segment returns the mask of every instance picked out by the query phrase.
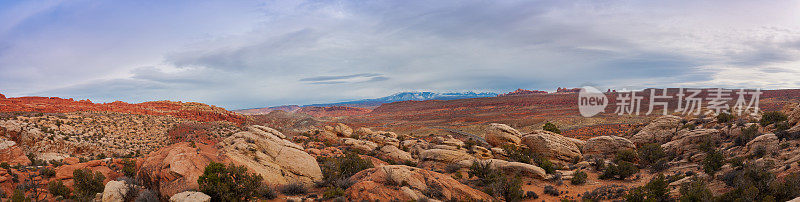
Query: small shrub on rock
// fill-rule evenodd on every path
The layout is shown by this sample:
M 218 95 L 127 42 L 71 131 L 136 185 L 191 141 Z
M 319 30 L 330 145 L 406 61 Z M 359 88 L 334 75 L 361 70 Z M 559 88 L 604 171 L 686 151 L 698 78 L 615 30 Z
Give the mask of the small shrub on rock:
M 123 159 L 122 162 L 123 167 L 122 168 L 122 172 L 124 175 L 125 176 L 130 178 L 134 178 L 136 174 L 136 163 L 134 160 L 130 159 Z
M 105 180 L 105 176 L 101 172 L 96 172 L 93 174 L 90 170 L 86 169 L 77 169 L 73 171 L 74 188 L 76 196 L 80 198 L 88 199 L 94 197 L 95 194 L 103 191 L 104 187 L 103 181 Z
M 202 175 L 198 178 L 198 182 L 200 191 L 210 196 L 213 201 L 240 201 L 249 199 L 257 196 L 258 190 L 262 187 L 261 183 L 263 179 L 260 175 L 248 173 L 246 168 L 243 166 L 225 165 L 221 163 L 212 162 L 206 166 Z
M 620 152 L 619 150 L 615 156 L 614 162 L 618 163 L 622 161 L 633 162 L 638 162 L 639 157 L 638 156 L 637 152 L 633 150 L 621 150 Z
M 734 139 L 734 144 L 737 146 L 744 146 L 750 141 L 759 135 L 758 129 L 758 125 L 754 124 L 751 125 L 751 126 L 741 129 L 742 132 L 741 135 Z
M 491 161 L 475 161 L 470 167 L 468 174 L 472 177 L 477 177 L 480 185 L 486 185 L 490 184 L 494 181 L 499 177 L 497 172 L 491 167 Z
M 653 178 L 644 186 L 631 189 L 626 197 L 627 201 L 669 201 L 669 194 L 668 183 L 663 175 L 660 175 Z
M 58 180 L 53 180 L 47 184 L 47 188 L 49 193 L 54 196 L 60 196 L 65 199 L 69 199 L 71 194 L 71 190 L 66 186 L 64 185 L 62 181 Z
M 554 124 L 550 122 L 546 122 L 543 126 L 543 130 L 548 131 L 559 134 L 561 133 L 560 129 Z
M 320 185 L 327 186 L 336 186 L 345 189 L 349 187 L 348 183 L 341 183 L 343 182 L 347 182 L 349 177 L 363 170 L 374 167 L 372 163 L 369 159 L 363 159 L 355 153 L 349 152 L 344 155 L 345 156 L 328 158 L 320 158 L 320 165 L 323 175 L 323 180 Z M 347 185 L 347 187 L 343 187 L 342 185 Z
M 762 126 L 766 126 L 772 124 L 779 123 L 777 122 L 785 121 L 789 118 L 787 115 L 779 111 L 772 111 L 768 112 L 765 112 L 762 116 L 761 120 L 759 122 Z
M 732 122 L 735 118 L 735 116 L 729 113 L 719 113 L 716 118 L 718 123 L 727 123 Z
M 525 194 L 524 199 L 537 199 L 539 198 L 538 194 L 537 194 L 533 191 L 527 191 Z
M 342 188 L 336 187 L 330 187 L 332 188 L 328 188 L 323 194 L 323 199 L 330 199 L 337 198 L 344 195 L 345 193 L 345 192 Z
M 543 193 L 553 196 L 559 196 L 560 194 L 560 192 L 554 187 L 550 185 L 546 185 L 544 188 Z
M 493 190 L 494 195 L 501 197 L 507 201 L 518 201 L 523 198 L 524 194 L 521 185 L 522 183 L 520 179 L 515 177 L 510 177 L 507 175 L 502 175 L 499 179 L 494 181 L 491 186 Z
M 56 176 L 54 175 L 56 174 L 54 169 L 49 167 L 45 167 L 39 170 L 39 174 L 44 177 L 49 178 Z
M 282 192 L 281 193 L 292 196 L 305 194 L 308 192 L 306 188 L 302 184 L 298 183 L 291 183 L 289 184 L 283 185 L 280 190 Z
M 571 180 L 571 184 L 576 185 L 581 185 L 585 183 L 588 176 L 587 173 L 586 173 L 582 171 L 576 171 L 574 174 L 573 178 Z
M 681 201 L 704 201 L 709 200 L 714 198 L 711 192 L 707 187 L 706 183 L 704 181 L 696 179 L 690 183 L 685 185 L 680 188 L 681 197 L 678 199 Z
M 638 173 L 639 169 L 632 163 L 625 161 L 620 161 L 617 165 L 613 164 L 608 165 L 604 172 L 601 174 L 600 179 L 614 179 L 623 180 L 637 173 Z
M 714 175 L 715 173 L 721 169 L 721 167 L 725 164 L 725 160 L 724 156 L 721 151 L 713 151 L 711 152 L 706 154 L 706 156 L 704 160 L 703 161 L 703 168 L 706 173 L 710 175 Z

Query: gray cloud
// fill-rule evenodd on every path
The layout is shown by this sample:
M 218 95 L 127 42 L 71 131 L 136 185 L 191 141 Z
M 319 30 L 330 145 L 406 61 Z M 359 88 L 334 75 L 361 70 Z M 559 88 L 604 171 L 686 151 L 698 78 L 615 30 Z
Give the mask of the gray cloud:
M 800 35 L 795 22 L 800 15 L 792 10 L 798 3 L 707 2 L 681 1 L 662 2 L 638 1 L 611 2 L 579 1 L 343 1 L 336 2 L 295 1 L 243 2 L 197 4 L 192 2 L 132 3 L 128 2 L 100 3 L 90 8 L 77 1 L 37 10 L 87 14 L 64 17 L 41 11 L 15 23 L 0 42 L 0 86 L 6 95 L 14 96 L 35 94 L 110 100 L 138 101 L 167 99 L 204 102 L 230 108 L 246 108 L 285 104 L 307 104 L 377 97 L 408 90 L 455 91 L 469 90 L 503 92 L 520 88 L 553 90 L 557 87 L 573 87 L 590 82 L 608 88 L 633 88 L 675 86 L 697 86 L 798 87 L 797 82 L 784 82 L 777 78 L 799 76 L 796 67 L 800 61 Z M 140 15 L 142 10 L 153 10 L 148 16 Z M 60 17 L 58 23 L 50 19 Z

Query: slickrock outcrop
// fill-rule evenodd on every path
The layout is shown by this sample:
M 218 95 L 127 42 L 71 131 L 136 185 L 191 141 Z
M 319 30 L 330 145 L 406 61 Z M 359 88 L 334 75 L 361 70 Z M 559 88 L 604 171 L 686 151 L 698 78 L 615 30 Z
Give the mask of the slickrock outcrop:
M 426 150 L 420 153 L 419 157 L 421 161 L 433 161 L 445 163 L 455 163 L 464 160 L 473 160 L 474 158 L 473 156 L 463 151 L 448 150 L 442 149 L 429 149 L 431 150 Z
M 265 184 L 286 184 L 292 182 L 297 182 L 309 185 L 322 179 L 322 172 L 315 158 L 304 151 L 304 148 L 286 139 L 284 135 L 276 130 L 267 127 L 255 125 L 256 126 L 249 126 L 247 131 L 239 132 L 227 138 L 220 143 L 222 153 L 231 160 L 233 164 L 246 167 L 252 172 L 263 176 Z
M 24 152 L 17 146 L 15 142 L 11 141 L 0 141 L 0 162 L 5 162 L 11 165 L 30 165 L 31 161 L 26 157 Z
M 721 132 L 716 129 L 696 129 L 687 133 L 681 134 L 674 137 L 672 141 L 664 144 L 661 146 L 668 152 L 674 152 L 677 154 L 690 154 L 697 153 L 701 144 L 708 141 L 719 143 L 721 140 Z
M 359 139 L 372 141 L 372 142 L 376 143 L 380 146 L 387 145 L 392 145 L 400 147 L 399 146 L 399 142 L 400 142 L 397 138 L 398 135 L 393 132 L 377 131 L 376 131 L 369 134 L 364 134 L 359 136 Z M 368 131 L 364 131 L 362 132 L 366 132 Z
M 547 175 L 544 169 L 534 165 L 518 162 L 511 162 L 498 159 L 488 159 L 486 160 L 465 160 L 458 162 L 458 165 L 463 168 L 468 168 L 474 164 L 478 162 L 483 163 L 489 163 L 491 168 L 501 170 L 506 173 L 517 173 L 522 175 L 539 179 L 547 179 Z
M 752 154 L 761 149 L 766 154 L 771 154 L 779 149 L 779 138 L 774 134 L 770 133 L 768 134 L 764 134 L 754 138 L 754 139 L 747 143 L 746 146 L 748 154 Z
M 351 137 L 353 133 L 353 129 L 346 125 L 341 123 L 338 123 L 334 126 L 333 126 L 331 131 L 335 132 L 338 135 L 336 136 L 345 137 Z
M 104 184 L 112 180 L 117 178 L 120 174 L 110 169 L 107 162 L 103 160 L 94 160 L 89 162 L 61 166 L 55 169 L 55 177 L 56 179 L 64 181 L 64 184 L 68 186 L 72 186 L 74 182 L 72 180 L 73 176 L 73 172 L 78 169 L 89 169 L 92 173 L 98 172 L 102 173 L 105 177 Z
M 422 152 L 426 150 L 430 149 L 430 144 L 426 141 L 421 140 L 417 139 L 414 139 L 410 140 L 404 140 L 401 144 L 403 148 L 407 148 L 407 152 L 408 151 L 413 155 L 418 155 Z
M 416 159 L 412 158 L 411 154 L 405 151 L 401 150 L 396 147 L 392 145 L 386 145 L 380 149 L 381 154 L 384 158 L 393 160 L 394 161 L 398 163 L 409 162 L 416 162 Z
M 375 143 L 370 141 L 364 140 L 360 140 L 349 138 L 342 138 L 341 141 L 342 144 L 348 146 L 352 149 L 353 149 L 366 153 L 370 152 L 376 149 L 379 146 Z
M 517 145 L 520 143 L 522 135 L 519 131 L 507 125 L 503 124 L 495 123 L 491 123 L 489 128 L 485 136 L 486 141 L 493 146 L 499 147 L 508 144 L 512 144 Z
M 614 156 L 618 151 L 627 150 L 632 150 L 637 147 L 628 139 L 616 136 L 599 136 L 587 140 L 583 148 L 583 155 L 587 158 L 596 156 L 599 157 L 606 158 Z
M 394 200 L 401 201 L 421 200 L 427 197 L 423 193 L 429 190 L 435 190 L 442 193 L 440 198 L 435 199 L 440 200 L 473 201 L 481 200 L 490 202 L 493 198 L 487 194 L 460 183 L 447 175 L 403 165 L 389 165 L 385 166 L 364 170 L 354 175 L 350 179 L 357 182 L 345 191 L 345 196 L 352 201 L 365 201 L 385 200 L 390 201 Z
M 189 191 L 185 191 L 187 192 L 182 192 L 174 195 L 170 197 L 169 202 L 209 202 L 211 201 L 211 197 L 201 192 Z
M 681 126 L 681 118 L 676 116 L 669 115 L 665 116 L 662 116 L 652 121 L 636 134 L 629 138 L 633 143 L 640 146 L 644 144 L 651 143 L 663 144 L 672 140 L 673 140 L 673 137 Z
M 174 144 L 151 153 L 143 160 L 138 172 L 139 177 L 152 184 L 144 184 L 148 186 L 157 188 L 163 196 L 171 196 L 177 193 L 189 190 L 197 190 L 199 187 L 197 180 L 204 170 L 207 165 L 211 162 L 229 162 L 215 147 L 203 144 L 196 144 L 196 148 L 191 146 L 189 142 L 183 142 Z
M 522 139 L 522 143 L 529 147 L 533 152 L 543 154 L 548 158 L 552 160 L 564 162 L 569 162 L 574 158 L 582 158 L 580 147 L 571 139 L 552 132 L 542 130 L 538 130 L 531 133 L 524 135 Z
M 125 196 L 128 192 L 130 187 L 126 185 L 124 181 L 109 181 L 109 182 L 105 184 L 105 187 L 102 194 L 102 202 L 114 202 L 125 201 Z
M 800 126 L 800 104 L 787 104 L 787 106 L 785 110 L 784 111 L 788 118 L 787 120 L 791 127 L 792 126 Z

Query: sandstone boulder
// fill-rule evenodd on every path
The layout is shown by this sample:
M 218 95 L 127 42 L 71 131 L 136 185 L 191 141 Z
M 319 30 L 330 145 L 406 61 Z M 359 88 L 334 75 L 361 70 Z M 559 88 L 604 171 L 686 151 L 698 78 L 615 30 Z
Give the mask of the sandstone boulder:
M 447 150 L 441 149 L 429 149 L 431 150 L 426 150 L 420 153 L 419 157 L 421 161 L 433 161 L 445 163 L 453 163 L 458 162 L 464 160 L 473 160 L 474 158 L 473 156 L 462 151 Z
M 539 179 L 547 179 L 547 175 L 544 169 L 534 165 L 518 162 L 512 162 L 496 159 L 489 159 L 485 160 L 465 160 L 458 162 L 458 165 L 463 168 L 467 168 L 471 167 L 475 163 L 488 163 L 491 168 L 501 170 L 506 173 L 517 173 L 522 175 Z
M 787 121 L 790 125 L 791 126 L 800 126 L 800 104 L 788 104 L 784 110 L 784 112 L 788 117 Z
M 485 136 L 486 141 L 493 146 L 499 147 L 508 144 L 512 144 L 517 145 L 520 143 L 522 135 L 519 131 L 507 125 L 503 124 L 495 123 L 491 123 L 489 128 Z
M 13 141 L 6 141 L 6 148 L 0 149 L 0 162 L 5 162 L 11 165 L 30 165 L 31 161 L 29 160 L 25 154 L 22 149 L 15 145 Z
M 211 197 L 201 192 L 190 191 L 186 191 L 186 192 L 177 193 L 177 194 L 171 196 L 169 200 L 169 202 L 209 202 L 211 201 Z
M 116 202 L 123 201 L 125 200 L 125 196 L 130 190 L 129 191 L 129 186 L 123 181 L 109 181 L 105 186 L 102 197 L 102 202 Z
M 211 162 L 217 162 L 226 163 L 230 161 L 224 156 L 213 146 L 202 144 L 196 144 L 194 148 L 187 142 L 181 142 L 169 146 L 148 154 L 142 161 L 141 166 L 138 171 L 138 176 L 151 184 L 144 184 L 147 186 L 156 187 L 163 196 L 171 196 L 177 193 L 189 190 L 197 190 L 199 187 L 197 181 L 207 165 Z
M 696 129 L 684 134 L 680 134 L 674 137 L 672 141 L 664 144 L 661 146 L 668 152 L 673 152 L 676 154 L 690 154 L 699 152 L 701 144 L 710 141 L 710 142 L 719 143 L 721 140 L 721 132 L 716 129 Z
M 413 139 L 411 140 L 406 140 L 402 142 L 402 147 L 407 149 L 405 150 L 409 151 L 412 155 L 418 155 L 423 151 L 430 149 L 430 144 L 427 142 L 423 140 L 417 139 Z
M 348 146 L 352 149 L 354 149 L 364 153 L 366 153 L 370 152 L 374 150 L 379 146 L 375 143 L 370 141 L 364 140 L 359 140 L 351 138 L 342 138 L 341 141 L 342 144 Z
M 587 140 L 583 148 L 583 154 L 586 158 L 597 156 L 597 157 L 606 158 L 614 156 L 618 151 L 627 150 L 633 150 L 637 147 L 628 139 L 616 136 L 599 136 Z
M 377 200 L 398 201 L 408 201 L 425 199 L 427 197 L 423 193 L 429 190 L 435 190 L 441 193 L 441 197 L 435 200 L 476 201 L 490 201 L 494 199 L 487 194 L 460 183 L 447 175 L 426 170 L 402 165 L 389 165 L 381 167 L 367 169 L 360 172 L 351 177 L 350 180 L 357 182 L 345 191 L 345 196 L 351 201 L 373 201 Z
M 629 139 L 636 145 L 641 145 L 649 143 L 653 143 L 662 144 L 673 140 L 672 138 L 681 126 L 682 126 L 680 117 L 670 115 L 662 116 L 652 121 Z
M 770 154 L 776 151 L 778 151 L 779 147 L 779 138 L 774 134 L 771 133 L 762 135 L 756 137 L 752 140 L 746 144 L 747 151 L 748 154 L 752 154 L 758 151 L 758 150 L 762 150 L 766 154 Z
M 338 135 L 336 136 L 345 137 L 351 137 L 353 133 L 353 129 L 346 125 L 341 123 L 337 123 L 336 126 L 333 127 L 333 132 L 334 132 Z
M 304 151 L 304 148 L 285 139 L 285 136 L 276 130 L 267 127 L 257 126 L 249 126 L 247 131 L 239 132 L 227 138 L 220 142 L 222 152 L 234 164 L 240 166 L 245 166 L 249 171 L 263 176 L 265 184 L 286 184 L 290 182 L 298 182 L 306 185 L 310 185 L 322 179 L 322 175 L 321 170 L 315 158 Z
M 575 158 L 582 158 L 582 155 L 578 146 L 571 139 L 558 134 L 542 130 L 538 130 L 525 135 L 522 139 L 522 143 L 530 148 L 533 152 L 543 154 L 551 160 L 563 162 L 569 162 Z
M 394 161 L 398 163 L 411 162 L 416 162 L 416 159 L 412 158 L 411 154 L 402 150 L 401 150 L 396 147 L 392 145 L 386 145 L 380 149 L 381 154 L 384 158 L 393 160 Z

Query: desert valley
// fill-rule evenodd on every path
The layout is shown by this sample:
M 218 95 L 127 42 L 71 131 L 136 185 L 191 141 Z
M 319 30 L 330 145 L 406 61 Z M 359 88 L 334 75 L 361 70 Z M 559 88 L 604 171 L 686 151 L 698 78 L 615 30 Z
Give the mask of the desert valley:
M 66 200 L 85 201 L 235 201 L 262 200 L 315 201 L 319 200 L 350 201 L 657 201 L 704 199 L 722 201 L 784 201 L 800 196 L 800 122 L 800 90 L 765 90 L 760 100 L 763 113 L 738 117 L 728 114 L 680 115 L 616 115 L 611 105 L 600 115 L 589 118 L 579 116 L 576 102 L 578 95 L 576 91 L 540 92 L 522 90 L 495 96 L 443 100 L 399 101 L 368 105 L 275 107 L 232 111 L 200 103 L 159 101 L 132 104 L 121 102 L 104 103 L 51 97 L 0 97 L 0 197 L 16 201 L 26 199 L 36 201 Z

